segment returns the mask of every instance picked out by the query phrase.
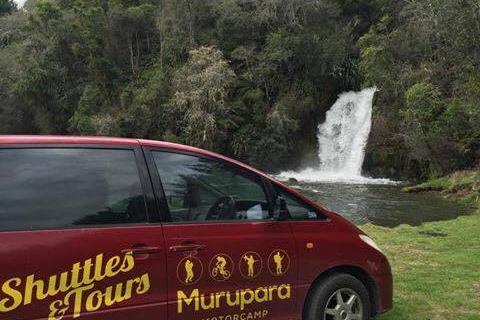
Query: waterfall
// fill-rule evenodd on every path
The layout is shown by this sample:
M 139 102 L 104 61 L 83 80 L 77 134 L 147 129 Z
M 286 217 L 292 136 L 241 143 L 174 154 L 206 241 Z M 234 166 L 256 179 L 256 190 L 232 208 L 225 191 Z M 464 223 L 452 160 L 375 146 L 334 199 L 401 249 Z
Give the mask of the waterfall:
M 365 154 L 365 150 L 371 127 L 372 107 L 374 94 L 378 90 L 374 87 L 365 89 L 359 92 L 347 92 L 340 94 L 337 100 L 326 114 L 325 122 L 319 125 L 317 136 L 319 146 L 318 155 L 319 162 L 316 167 L 308 168 L 298 172 L 292 171 L 282 172 L 277 178 L 284 179 L 294 178 L 298 180 L 310 182 L 336 182 L 359 183 L 389 183 L 388 179 L 373 179 L 362 176 L 362 167 Z
M 336 102 L 326 114 L 326 121 L 318 127 L 318 136 L 319 150 L 318 155 L 320 163 L 318 170 L 331 175 L 356 176 L 360 176 L 364 157 L 365 149 L 370 131 L 371 126 L 372 104 L 376 88 L 369 88 L 358 92 L 349 92 L 341 94 Z

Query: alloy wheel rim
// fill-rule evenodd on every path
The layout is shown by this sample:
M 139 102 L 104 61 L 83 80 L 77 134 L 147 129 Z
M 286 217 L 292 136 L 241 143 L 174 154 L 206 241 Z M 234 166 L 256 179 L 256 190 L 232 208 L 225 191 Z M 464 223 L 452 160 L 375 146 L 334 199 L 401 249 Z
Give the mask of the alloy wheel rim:
M 323 320 L 362 320 L 363 314 L 363 307 L 361 299 L 359 295 L 354 291 L 347 288 L 343 288 L 336 291 L 330 296 L 328 300 L 324 311 Z

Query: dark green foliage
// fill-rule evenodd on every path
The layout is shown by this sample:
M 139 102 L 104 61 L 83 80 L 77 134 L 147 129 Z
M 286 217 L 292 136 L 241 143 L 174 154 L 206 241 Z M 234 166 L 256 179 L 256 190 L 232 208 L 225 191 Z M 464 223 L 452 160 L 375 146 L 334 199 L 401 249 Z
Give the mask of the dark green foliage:
M 0 0 L 0 16 L 10 14 L 16 10 L 17 8 L 17 7 L 16 3 L 12 0 Z
M 418 0 L 406 2 L 390 0 L 382 2 L 382 17 L 359 41 L 361 49 L 361 60 L 360 65 L 365 83 L 376 84 L 379 88 L 374 133 L 388 128 L 389 134 L 381 137 L 374 137 L 369 150 L 370 166 L 392 166 L 398 175 L 409 175 L 413 178 L 444 174 L 454 170 L 469 168 L 478 164 L 480 153 L 480 104 L 479 95 L 480 79 L 478 75 L 480 68 L 480 7 L 476 0 L 456 1 Z

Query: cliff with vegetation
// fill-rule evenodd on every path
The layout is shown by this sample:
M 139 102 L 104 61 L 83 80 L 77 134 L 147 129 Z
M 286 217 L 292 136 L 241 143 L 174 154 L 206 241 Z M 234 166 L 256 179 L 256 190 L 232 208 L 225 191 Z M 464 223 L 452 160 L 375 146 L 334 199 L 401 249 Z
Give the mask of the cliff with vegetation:
M 368 169 L 379 174 L 386 171 L 390 175 L 415 179 L 446 174 L 453 171 L 478 166 L 480 157 L 480 73 L 480 5 L 474 1 L 446 1 L 417 0 L 413 1 L 392 1 L 396 4 L 385 7 L 380 18 L 357 42 L 361 50 L 360 65 L 364 83 L 378 85 L 380 90 L 376 104 L 376 113 L 368 152 L 369 156 Z
M 0 133 L 112 135 L 158 139 L 191 144 L 233 156 L 269 171 L 306 165 L 315 160 L 317 126 L 340 92 L 375 85 L 380 89 L 375 102 L 373 128 L 368 146 L 365 170 L 372 175 L 408 179 L 417 179 L 478 166 L 480 157 L 480 8 L 477 1 L 395 0 L 250 0 L 134 0 L 28 0 L 23 9 L 18 9 L 11 0 L 0 0 Z

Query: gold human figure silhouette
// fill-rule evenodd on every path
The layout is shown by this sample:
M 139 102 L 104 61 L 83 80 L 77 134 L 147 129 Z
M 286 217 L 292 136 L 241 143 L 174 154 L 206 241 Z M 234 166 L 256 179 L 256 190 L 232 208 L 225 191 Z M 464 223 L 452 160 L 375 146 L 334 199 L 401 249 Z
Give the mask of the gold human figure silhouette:
M 247 262 L 248 268 L 248 277 L 254 277 L 254 264 L 256 261 L 253 256 L 253 255 L 246 256 L 248 255 L 246 255 L 242 258 Z
M 216 259 L 215 267 L 212 271 L 212 274 L 215 278 L 219 273 L 224 279 L 227 279 L 229 276 L 230 278 L 230 271 L 226 270 L 227 261 L 226 260 L 223 256 L 217 256 Z
M 185 283 L 189 283 L 193 281 L 194 277 L 194 270 L 193 272 L 194 263 L 189 259 L 187 259 L 185 263 L 185 270 L 186 272 Z
M 282 263 L 284 258 L 285 257 L 281 255 L 280 252 L 277 252 L 273 257 L 275 265 L 276 265 L 276 274 L 278 275 L 282 275 L 283 273 L 283 267 Z

